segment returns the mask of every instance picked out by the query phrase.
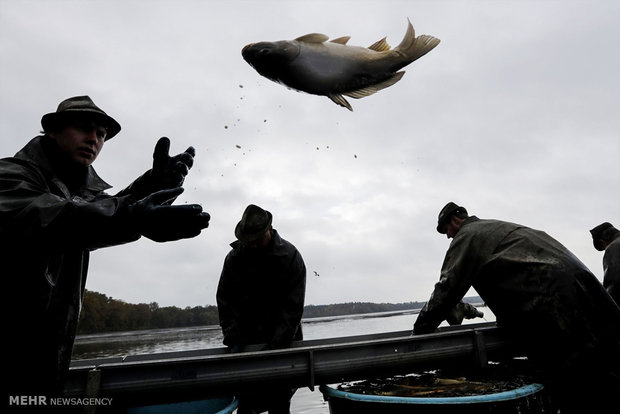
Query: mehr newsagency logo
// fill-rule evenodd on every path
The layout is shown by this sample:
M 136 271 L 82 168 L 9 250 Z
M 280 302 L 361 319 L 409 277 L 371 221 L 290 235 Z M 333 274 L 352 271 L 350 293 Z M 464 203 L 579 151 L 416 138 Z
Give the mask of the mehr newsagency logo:
M 89 406 L 110 406 L 112 403 L 112 398 L 98 397 L 49 397 L 41 395 L 40 396 L 24 395 L 17 395 L 15 396 L 9 396 L 9 405 L 12 406 Z

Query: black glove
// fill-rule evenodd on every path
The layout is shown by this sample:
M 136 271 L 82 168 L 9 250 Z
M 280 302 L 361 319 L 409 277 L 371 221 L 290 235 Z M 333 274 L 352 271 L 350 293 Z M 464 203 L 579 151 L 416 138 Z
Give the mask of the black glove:
M 449 312 L 445 320 L 451 325 L 461 325 L 463 319 L 472 319 L 478 317 L 482 317 L 485 315 L 472 305 L 468 303 L 460 302 Z
M 193 160 L 195 155 L 195 151 L 193 147 L 189 147 L 186 151 L 173 157 L 169 157 L 170 139 L 163 137 L 157 141 L 153 155 L 153 167 L 116 195 L 117 197 L 129 195 L 137 199 L 143 198 L 157 191 L 172 188 L 181 187 L 185 178 L 193 164 Z M 166 203 L 171 205 L 174 199 L 171 199 Z
M 471 319 L 479 317 L 484 317 L 484 313 L 480 311 L 474 306 L 470 304 L 466 303 L 464 303 L 464 311 L 463 309 L 465 319 Z
M 195 153 L 195 149 L 191 146 L 184 152 L 173 157 L 169 157 L 170 141 L 167 137 L 161 137 L 158 141 L 155 147 L 153 155 L 153 166 L 151 172 L 151 178 L 156 188 L 161 189 L 180 187 L 183 183 L 186 176 L 193 165 Z
M 182 205 L 174 206 L 164 204 L 179 196 L 185 190 L 181 187 L 158 191 L 133 204 L 128 207 L 128 215 L 130 224 L 136 227 L 139 233 L 156 242 L 163 242 L 195 237 L 200 234 L 201 230 L 208 227 L 210 215 L 202 211 L 202 207 L 197 204 Z

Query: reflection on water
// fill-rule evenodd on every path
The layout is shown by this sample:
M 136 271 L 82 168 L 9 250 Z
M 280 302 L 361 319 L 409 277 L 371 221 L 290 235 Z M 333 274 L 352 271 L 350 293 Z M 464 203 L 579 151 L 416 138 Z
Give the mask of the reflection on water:
M 86 335 L 78 336 L 73 352 L 73 359 L 84 359 L 127 355 L 132 354 L 146 354 L 173 351 L 180 351 L 218 347 L 222 345 L 223 336 L 219 326 L 208 326 L 204 327 L 198 327 L 163 329 L 125 332 Z

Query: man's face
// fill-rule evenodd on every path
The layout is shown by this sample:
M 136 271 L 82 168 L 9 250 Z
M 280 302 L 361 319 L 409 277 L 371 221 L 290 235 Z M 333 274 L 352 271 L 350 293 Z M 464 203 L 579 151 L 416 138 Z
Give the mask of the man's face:
M 102 148 L 107 134 L 106 129 L 102 126 L 91 120 L 78 120 L 71 122 L 59 132 L 53 132 L 48 134 L 51 138 L 55 140 L 58 146 L 71 160 L 80 165 L 85 166 L 89 166 L 94 162 Z
M 257 250 L 259 249 L 263 249 L 268 246 L 271 240 L 272 236 L 272 232 L 271 227 L 265 234 L 263 237 L 255 241 L 246 244 L 249 248 Z
M 447 238 L 453 238 L 458 232 L 461 226 L 460 227 L 460 222 L 456 217 L 452 216 L 451 220 L 444 226 L 444 228 Z

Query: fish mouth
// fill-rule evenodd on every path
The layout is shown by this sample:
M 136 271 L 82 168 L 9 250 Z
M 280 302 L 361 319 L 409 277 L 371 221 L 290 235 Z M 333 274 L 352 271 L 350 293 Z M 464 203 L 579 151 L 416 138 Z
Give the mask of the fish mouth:
M 251 49 L 254 45 L 254 42 L 243 47 L 241 53 L 244 59 L 247 60 L 249 56 Z
M 242 48 L 242 55 L 243 59 L 253 67 L 261 61 L 265 56 L 269 54 L 269 49 L 261 46 L 260 44 L 255 43 L 251 43 Z

